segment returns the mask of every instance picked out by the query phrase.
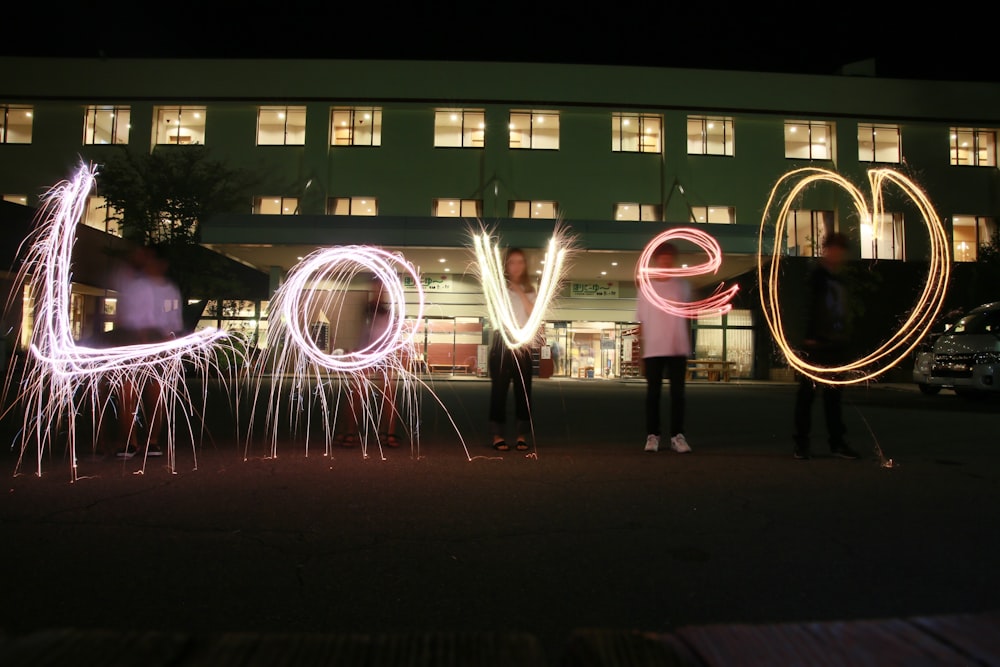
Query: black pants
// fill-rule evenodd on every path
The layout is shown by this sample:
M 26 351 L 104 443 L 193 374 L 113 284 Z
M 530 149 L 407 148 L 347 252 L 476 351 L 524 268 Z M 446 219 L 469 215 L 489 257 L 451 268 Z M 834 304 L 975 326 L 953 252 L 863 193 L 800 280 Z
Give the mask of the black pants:
M 526 347 L 513 351 L 500 341 L 496 341 L 491 345 L 489 359 L 489 372 L 491 380 L 491 394 L 489 416 L 493 436 L 504 437 L 503 428 L 506 421 L 506 406 L 508 393 L 512 382 L 514 389 L 515 414 L 517 421 L 518 436 L 526 436 L 530 433 L 532 362 L 530 349 Z
M 808 449 L 810 442 L 812 407 L 817 393 L 822 394 L 822 403 L 830 447 L 836 447 L 844 443 L 846 431 L 842 416 L 842 385 L 838 385 L 815 382 L 812 378 L 799 374 L 799 383 L 796 396 L 794 418 L 795 433 L 794 437 L 797 447 Z
M 685 388 L 687 361 L 686 356 L 665 356 L 644 358 L 645 375 L 647 384 L 646 401 L 646 418 L 647 434 L 660 435 L 660 403 L 664 370 L 666 371 L 670 386 L 670 437 L 683 433 L 685 410 Z

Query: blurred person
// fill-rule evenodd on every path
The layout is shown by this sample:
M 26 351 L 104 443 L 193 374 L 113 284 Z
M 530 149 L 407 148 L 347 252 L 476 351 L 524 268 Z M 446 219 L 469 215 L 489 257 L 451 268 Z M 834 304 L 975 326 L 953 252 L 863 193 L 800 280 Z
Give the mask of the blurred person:
M 807 281 L 805 329 L 800 354 L 808 363 L 832 368 L 849 362 L 848 295 L 840 276 L 849 247 L 849 241 L 843 233 L 831 232 L 824 239 L 820 258 L 809 274 Z M 794 412 L 794 458 L 805 461 L 811 457 L 810 439 L 812 406 L 817 392 L 821 393 L 829 447 L 834 456 L 847 459 L 858 459 L 860 455 L 848 445 L 842 414 L 842 385 L 816 381 L 806 375 L 799 373 Z
M 498 451 L 510 451 L 510 446 L 506 439 L 506 406 L 507 398 L 512 382 L 513 387 L 516 423 L 516 433 L 515 448 L 519 451 L 529 450 L 528 438 L 532 430 L 531 426 L 532 414 L 531 409 L 532 361 L 530 344 L 526 344 L 515 350 L 509 349 L 499 332 L 494 331 L 488 360 L 491 384 L 489 419 L 492 438 L 492 447 Z M 537 292 L 529 277 L 525 252 L 519 248 L 510 248 L 505 255 L 504 272 L 513 314 L 518 326 L 526 325 L 532 313 L 537 297 Z
M 115 338 L 118 345 L 139 345 L 157 343 L 182 335 L 184 326 L 181 309 L 181 296 L 178 288 L 168 275 L 169 265 L 160 246 L 142 246 L 135 249 L 129 259 L 127 271 L 121 276 L 122 282 L 119 286 L 115 328 L 121 330 Z M 161 456 L 160 438 L 163 425 L 162 387 L 154 377 L 150 376 L 138 388 L 133 380 L 127 378 L 122 382 L 119 424 L 124 446 L 116 455 L 129 460 L 138 453 L 137 417 L 144 416 L 147 421 L 147 456 Z
M 348 390 L 348 409 L 346 415 L 346 422 L 338 439 L 342 446 L 350 447 L 357 444 L 360 434 L 360 425 L 365 418 L 366 396 L 370 391 L 378 407 L 373 416 L 386 425 L 385 431 L 380 433 L 380 439 L 390 447 L 399 447 L 401 440 L 397 432 L 398 414 L 395 398 L 398 380 L 396 362 L 388 360 L 376 367 L 365 371 L 366 378 L 351 378 Z M 380 341 L 393 325 L 392 305 L 389 300 L 386 288 L 378 277 L 373 277 L 369 286 L 368 298 L 364 307 L 362 329 L 355 351 L 363 350 Z M 400 352 L 396 350 L 390 353 L 399 356 Z
M 661 401 L 663 377 L 665 372 L 669 382 L 670 406 L 670 448 L 677 453 L 688 453 L 692 451 L 685 437 L 685 400 L 687 361 L 691 354 L 691 328 L 689 319 L 666 312 L 648 299 L 640 289 L 637 299 L 636 320 L 638 324 L 637 337 L 641 354 L 640 369 L 646 379 L 645 415 L 647 435 L 644 452 L 658 452 L 661 444 Z M 684 277 L 656 276 L 649 280 L 653 290 L 662 298 L 681 303 L 691 302 L 691 285 Z M 676 246 L 668 242 L 656 247 L 651 258 L 652 268 L 667 269 L 674 267 L 678 253 Z

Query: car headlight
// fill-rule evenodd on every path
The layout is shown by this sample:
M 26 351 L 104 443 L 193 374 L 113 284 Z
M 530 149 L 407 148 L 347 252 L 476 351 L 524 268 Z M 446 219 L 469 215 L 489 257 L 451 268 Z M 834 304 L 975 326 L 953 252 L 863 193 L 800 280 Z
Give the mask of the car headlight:
M 1000 363 L 1000 352 L 994 351 L 988 352 L 980 352 L 975 354 L 973 360 L 976 365 L 985 364 L 996 364 Z

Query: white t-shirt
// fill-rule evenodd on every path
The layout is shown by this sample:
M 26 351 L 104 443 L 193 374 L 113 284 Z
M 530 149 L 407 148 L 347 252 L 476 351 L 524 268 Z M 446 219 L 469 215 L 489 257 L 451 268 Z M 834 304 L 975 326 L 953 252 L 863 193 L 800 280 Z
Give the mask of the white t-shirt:
M 637 301 L 636 319 L 642 326 L 641 354 L 643 358 L 670 356 L 691 356 L 690 323 L 688 319 L 665 312 L 646 299 L 640 290 Z M 671 278 L 666 280 L 650 280 L 649 283 L 661 298 L 684 303 L 692 301 L 690 284 L 682 278 Z
M 179 335 L 184 327 L 180 307 L 181 296 L 176 286 L 168 280 L 159 281 L 143 276 L 135 276 L 124 284 L 119 294 L 117 322 L 123 329 L 131 331 L 157 331 L 161 338 L 167 338 L 170 334 Z
M 529 319 L 530 315 L 524 305 L 522 298 L 519 293 L 508 286 L 509 297 L 512 305 L 512 313 L 518 325 L 522 327 L 526 325 Z M 528 301 L 533 305 L 536 303 L 537 291 L 525 292 Z

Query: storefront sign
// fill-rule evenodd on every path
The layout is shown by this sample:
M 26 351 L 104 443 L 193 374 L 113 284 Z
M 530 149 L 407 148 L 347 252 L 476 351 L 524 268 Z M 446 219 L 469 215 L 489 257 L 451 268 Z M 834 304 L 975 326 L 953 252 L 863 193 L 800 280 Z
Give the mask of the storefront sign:
M 452 276 L 448 274 L 422 274 L 421 276 L 423 290 L 426 292 L 445 291 L 453 291 L 453 283 Z M 415 280 L 412 276 L 405 274 L 400 277 L 405 291 L 414 291 L 417 289 Z
M 601 281 L 599 282 L 571 282 L 570 296 L 576 298 L 619 298 L 619 285 L 618 281 Z

